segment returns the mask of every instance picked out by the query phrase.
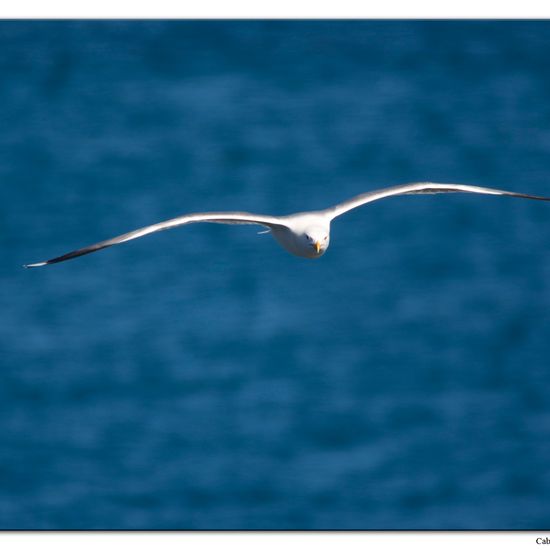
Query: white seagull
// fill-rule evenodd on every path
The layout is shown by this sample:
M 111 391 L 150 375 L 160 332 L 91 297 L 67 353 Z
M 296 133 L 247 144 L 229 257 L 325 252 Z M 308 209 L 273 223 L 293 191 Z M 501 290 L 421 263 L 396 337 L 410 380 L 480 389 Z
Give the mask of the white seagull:
M 111 246 L 129 241 L 156 232 L 193 223 L 202 222 L 228 224 L 253 224 L 265 226 L 279 244 L 286 250 L 296 256 L 306 258 L 318 258 L 324 254 L 329 246 L 331 222 L 340 215 L 365 204 L 388 197 L 413 194 L 430 194 L 450 192 L 456 192 L 500 195 L 546 201 L 550 201 L 550 197 L 544 197 L 490 188 L 450 183 L 441 183 L 422 182 L 394 186 L 361 194 L 346 201 L 324 210 L 297 213 L 285 216 L 272 216 L 240 212 L 216 212 L 188 214 L 135 230 L 116 237 L 93 244 L 46 261 L 24 265 L 27 269 L 61 262 L 91 253 Z

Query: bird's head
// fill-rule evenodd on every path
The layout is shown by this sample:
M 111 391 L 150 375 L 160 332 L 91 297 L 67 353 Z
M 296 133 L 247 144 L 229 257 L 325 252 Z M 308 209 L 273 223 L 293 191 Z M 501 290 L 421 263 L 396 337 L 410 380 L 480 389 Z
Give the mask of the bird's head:
M 329 245 L 330 239 L 330 233 L 328 229 L 323 227 L 317 226 L 313 226 L 307 228 L 304 234 L 304 237 L 307 242 L 307 245 L 312 248 L 315 256 L 319 256 L 323 255 L 326 251 Z

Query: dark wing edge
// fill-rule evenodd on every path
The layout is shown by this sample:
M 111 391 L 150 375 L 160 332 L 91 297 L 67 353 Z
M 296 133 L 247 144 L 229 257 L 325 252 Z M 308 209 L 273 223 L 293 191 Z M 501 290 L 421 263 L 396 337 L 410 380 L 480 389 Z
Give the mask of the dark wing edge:
M 550 201 L 550 197 L 547 197 L 492 188 L 461 184 L 447 183 L 420 182 L 394 186 L 365 193 L 352 198 L 326 210 L 326 212 L 333 219 L 353 209 L 374 201 L 393 196 L 405 195 L 422 194 L 455 193 L 471 193 L 508 196 L 543 201 Z
M 174 218 L 155 224 L 148 226 L 75 250 L 54 258 L 41 262 L 23 265 L 24 268 L 34 268 L 62 262 L 95 252 L 108 247 L 119 244 L 145 236 L 149 234 L 193 223 L 204 222 L 209 223 L 232 224 L 252 224 L 265 226 L 271 229 L 275 227 L 286 227 L 283 221 L 277 217 L 258 215 L 245 212 L 213 212 L 209 213 L 191 214 Z

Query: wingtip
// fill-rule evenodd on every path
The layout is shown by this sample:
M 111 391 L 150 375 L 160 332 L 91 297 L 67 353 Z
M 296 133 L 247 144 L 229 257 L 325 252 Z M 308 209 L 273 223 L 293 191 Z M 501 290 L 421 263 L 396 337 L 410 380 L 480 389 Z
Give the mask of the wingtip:
M 40 263 L 28 264 L 24 264 L 22 267 L 26 269 L 34 268 L 43 266 L 47 264 L 47 262 L 38 262 Z

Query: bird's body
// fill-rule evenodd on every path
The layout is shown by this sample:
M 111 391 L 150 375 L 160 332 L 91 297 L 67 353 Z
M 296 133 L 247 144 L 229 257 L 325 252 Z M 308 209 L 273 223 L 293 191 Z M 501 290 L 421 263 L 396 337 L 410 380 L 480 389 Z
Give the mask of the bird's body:
M 330 220 L 329 216 L 322 212 L 308 212 L 291 215 L 285 218 L 286 225 L 282 227 L 275 227 L 270 230 L 276 241 L 286 250 L 292 254 L 299 257 L 311 259 L 317 258 L 323 255 L 328 247 L 330 236 Z
M 265 226 L 280 245 L 291 254 L 305 258 L 318 258 L 324 254 L 329 246 L 331 223 L 334 219 L 353 209 L 373 201 L 392 196 L 415 194 L 429 194 L 458 192 L 509 196 L 550 202 L 550 198 L 490 188 L 459 184 L 423 182 L 401 185 L 364 193 L 344 202 L 323 210 L 298 213 L 286 216 L 271 216 L 240 212 L 217 212 L 188 214 L 149 226 L 79 249 L 43 262 L 25 265 L 26 268 L 38 267 L 71 259 L 156 232 L 188 224 L 201 222 L 231 224 L 253 224 Z

